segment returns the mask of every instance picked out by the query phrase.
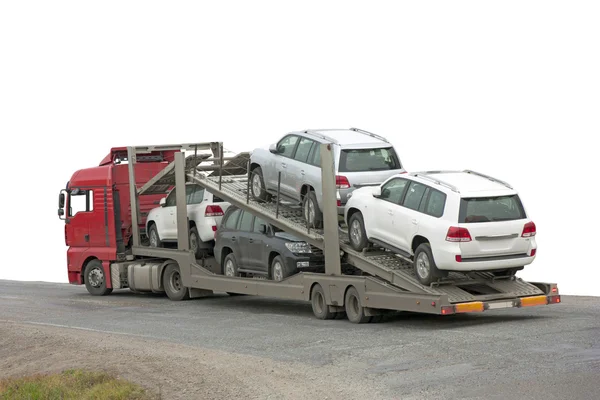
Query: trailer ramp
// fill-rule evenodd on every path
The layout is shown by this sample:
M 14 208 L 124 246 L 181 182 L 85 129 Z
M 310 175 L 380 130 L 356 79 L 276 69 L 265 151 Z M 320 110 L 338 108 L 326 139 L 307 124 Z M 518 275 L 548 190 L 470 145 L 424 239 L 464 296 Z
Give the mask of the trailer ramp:
M 340 249 L 344 254 L 345 261 L 362 271 L 363 275 L 371 275 L 381 278 L 402 291 L 438 295 L 447 295 L 450 303 L 457 303 L 473 301 L 487 301 L 545 294 L 538 287 L 519 278 L 498 278 L 490 273 L 478 273 L 466 274 L 452 271 L 447 278 L 430 286 L 424 286 L 418 281 L 412 264 L 389 251 L 385 250 L 358 252 L 351 248 L 346 234 L 340 232 Z M 275 198 L 273 202 L 260 202 L 253 199 L 249 192 L 249 181 L 246 176 L 203 175 L 192 172 L 187 175 L 188 180 L 196 183 L 239 208 L 243 209 L 302 239 L 320 249 L 324 248 L 323 231 L 309 228 L 299 205 L 291 204 Z

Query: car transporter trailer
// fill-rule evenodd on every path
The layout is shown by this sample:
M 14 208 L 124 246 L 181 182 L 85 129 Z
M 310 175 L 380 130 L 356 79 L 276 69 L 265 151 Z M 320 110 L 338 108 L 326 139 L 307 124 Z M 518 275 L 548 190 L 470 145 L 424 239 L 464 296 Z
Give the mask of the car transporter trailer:
M 215 292 L 264 296 L 276 298 L 310 301 L 315 315 L 318 319 L 347 318 L 353 323 L 378 322 L 387 312 L 404 311 L 444 315 L 463 313 L 481 312 L 494 309 L 546 305 L 560 302 L 557 285 L 552 283 L 527 282 L 513 275 L 499 277 L 489 272 L 469 273 L 450 272 L 447 277 L 428 286 L 424 286 L 417 280 L 412 263 L 385 249 L 370 249 L 360 252 L 353 250 L 347 240 L 347 235 L 340 227 L 338 221 L 334 165 L 332 147 L 327 144 L 320 144 L 321 152 L 324 230 L 315 230 L 308 227 L 299 206 L 287 206 L 276 196 L 272 202 L 258 202 L 249 195 L 250 173 L 249 153 L 241 153 L 234 157 L 224 158 L 222 142 L 128 147 L 128 163 L 133 239 L 130 253 L 121 255 L 120 260 L 111 264 L 110 282 L 113 289 L 128 288 L 135 292 L 165 292 L 172 301 L 208 296 Z M 309 243 L 312 247 L 323 251 L 325 262 L 324 273 L 300 272 L 279 282 L 263 279 L 223 276 L 220 263 L 212 257 L 197 260 L 190 250 L 185 187 L 186 182 L 194 182 L 226 201 Z M 139 195 L 167 193 L 172 187 L 176 187 L 177 248 L 158 248 L 141 245 Z M 177 150 L 173 161 L 141 187 L 136 186 L 135 171 L 136 157 L 145 153 Z

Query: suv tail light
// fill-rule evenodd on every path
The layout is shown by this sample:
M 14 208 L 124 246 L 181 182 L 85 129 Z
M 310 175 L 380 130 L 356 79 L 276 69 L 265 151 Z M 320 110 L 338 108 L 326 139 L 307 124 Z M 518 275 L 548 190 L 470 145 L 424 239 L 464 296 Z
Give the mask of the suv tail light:
M 205 213 L 205 217 L 213 217 L 222 216 L 224 215 L 223 211 L 221 207 L 217 205 L 208 205 L 206 208 Z
M 212 228 L 213 233 L 214 231 L 214 238 L 216 238 L 217 230 L 217 225 L 213 225 Z
M 350 188 L 350 184 L 346 176 L 337 176 L 336 174 L 336 185 L 337 189 L 348 189 Z
M 446 241 L 455 242 L 468 242 L 472 240 L 472 239 L 469 232 L 466 228 L 458 227 L 450 227 L 448 230 L 447 234 Z
M 536 235 L 536 226 L 534 222 L 532 220 L 524 225 L 524 228 L 522 233 L 522 237 L 532 237 Z

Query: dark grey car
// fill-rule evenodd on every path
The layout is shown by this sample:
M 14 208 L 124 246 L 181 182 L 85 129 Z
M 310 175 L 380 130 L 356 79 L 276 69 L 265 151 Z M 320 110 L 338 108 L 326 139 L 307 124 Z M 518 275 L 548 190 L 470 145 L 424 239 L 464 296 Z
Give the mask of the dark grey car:
M 255 276 L 280 281 L 301 271 L 320 272 L 324 271 L 324 259 L 322 251 L 290 234 L 285 232 L 255 216 L 234 206 L 230 206 L 226 212 L 217 231 L 215 241 L 214 254 L 217 261 L 221 265 L 223 274 L 227 276 Z

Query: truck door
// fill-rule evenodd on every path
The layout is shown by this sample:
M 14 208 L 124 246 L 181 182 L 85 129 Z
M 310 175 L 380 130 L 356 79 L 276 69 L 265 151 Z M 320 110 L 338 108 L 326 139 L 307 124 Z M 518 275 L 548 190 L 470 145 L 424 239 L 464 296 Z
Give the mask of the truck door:
M 91 240 L 90 228 L 95 220 L 94 215 L 93 190 L 84 188 L 72 188 L 67 197 L 67 212 L 66 223 L 68 246 L 75 247 L 91 247 Z

